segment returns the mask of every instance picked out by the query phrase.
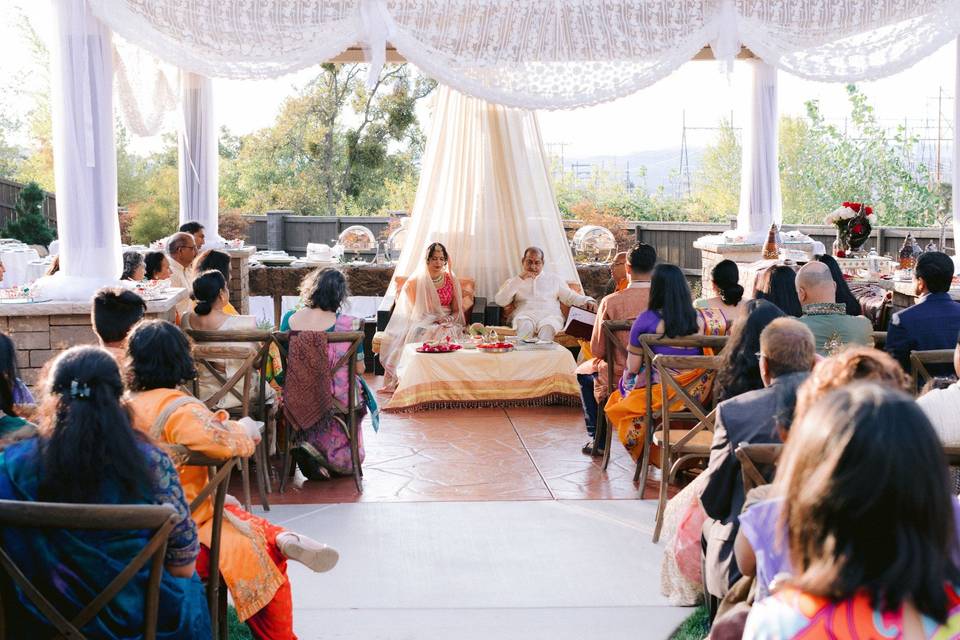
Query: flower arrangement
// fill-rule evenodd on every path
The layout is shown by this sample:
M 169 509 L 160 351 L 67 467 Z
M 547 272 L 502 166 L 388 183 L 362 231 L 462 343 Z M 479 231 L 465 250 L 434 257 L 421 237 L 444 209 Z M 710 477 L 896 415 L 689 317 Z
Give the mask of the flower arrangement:
M 872 229 L 869 218 L 873 213 L 872 207 L 858 202 L 843 202 L 839 207 L 826 216 L 825 223 L 835 225 L 837 229 L 837 237 L 834 243 L 834 254 L 838 257 L 846 257 L 848 252 L 859 250 L 868 239 Z

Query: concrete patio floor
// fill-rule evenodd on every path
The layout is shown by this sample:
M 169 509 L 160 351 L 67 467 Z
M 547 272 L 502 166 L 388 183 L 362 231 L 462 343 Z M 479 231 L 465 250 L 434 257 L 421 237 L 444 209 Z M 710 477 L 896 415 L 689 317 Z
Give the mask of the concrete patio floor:
M 330 573 L 317 575 L 291 563 L 296 630 L 301 639 L 415 640 L 493 638 L 517 639 L 666 638 L 693 609 L 671 607 L 659 592 L 662 545 L 651 544 L 657 484 L 649 481 L 644 501 L 632 479 L 634 463 L 616 441 L 608 471 L 579 451 L 586 439 L 581 411 L 566 407 L 524 408 L 438 411 L 416 414 L 382 415 L 379 434 L 364 420 L 364 493 L 358 494 L 350 477 L 321 482 L 298 481 L 282 495 L 271 493 L 272 510 L 264 515 L 272 521 L 335 546 L 341 553 L 341 563 Z

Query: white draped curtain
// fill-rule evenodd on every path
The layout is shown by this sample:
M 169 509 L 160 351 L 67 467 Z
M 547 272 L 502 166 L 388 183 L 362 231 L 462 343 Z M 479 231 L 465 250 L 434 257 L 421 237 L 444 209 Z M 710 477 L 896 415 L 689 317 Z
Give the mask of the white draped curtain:
M 422 161 L 420 181 L 404 246 L 395 269 L 395 275 L 408 276 L 424 258 L 425 248 L 433 241 L 444 243 L 449 252 L 456 275 L 475 279 L 477 295 L 491 298 L 504 281 L 520 272 L 522 251 L 529 245 L 538 245 L 545 251 L 545 268 L 563 277 L 566 281 L 580 283 L 564 231 L 547 164 L 536 114 L 530 111 L 508 108 L 465 95 L 441 85 L 435 93 L 428 141 Z
M 210 78 L 185 71 L 181 76 L 181 115 L 178 148 L 180 223 L 195 221 L 204 225 L 209 247 L 219 245 L 218 220 L 218 189 L 219 185 L 218 162 L 218 132 L 214 117 L 213 102 L 213 84 Z
M 742 160 L 739 211 L 737 221 L 737 232 L 757 240 L 765 238 L 771 224 L 782 225 L 778 150 L 778 102 L 777 69 L 761 61 L 751 61 L 752 79 L 751 112 L 748 124 L 744 129 L 742 144 Z
M 112 102 L 113 54 L 110 30 L 95 17 L 84 0 L 55 0 L 55 29 L 52 50 L 52 114 L 55 178 L 59 240 L 60 273 L 37 282 L 40 295 L 60 299 L 88 299 L 97 288 L 119 278 L 122 269 L 117 201 L 116 153 Z

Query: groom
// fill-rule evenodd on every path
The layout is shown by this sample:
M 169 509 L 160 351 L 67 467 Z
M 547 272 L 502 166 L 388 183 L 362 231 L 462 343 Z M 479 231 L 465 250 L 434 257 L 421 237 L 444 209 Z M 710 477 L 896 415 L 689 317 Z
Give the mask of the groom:
M 596 310 L 596 301 L 589 297 L 576 293 L 557 275 L 543 272 L 544 256 L 542 249 L 534 246 L 526 248 L 522 258 L 522 270 L 519 275 L 507 280 L 495 295 L 495 302 L 502 307 L 514 302 L 516 307 L 511 324 L 520 338 L 527 338 L 535 335 L 542 340 L 552 340 L 557 332 L 562 328 L 564 320 L 560 306 L 561 302 L 569 306 L 583 306 L 592 311 Z

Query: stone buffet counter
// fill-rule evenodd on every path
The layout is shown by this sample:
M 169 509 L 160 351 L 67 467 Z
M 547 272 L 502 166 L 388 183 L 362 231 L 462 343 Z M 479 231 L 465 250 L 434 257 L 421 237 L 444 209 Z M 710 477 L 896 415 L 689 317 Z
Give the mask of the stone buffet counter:
M 89 302 L 62 302 L 52 301 L 26 304 L 0 304 L 0 329 L 12 337 L 17 349 L 17 362 L 21 378 L 27 385 L 32 386 L 36 383 L 42 367 L 60 352 L 72 346 L 98 343 L 92 329 L 90 316 L 91 306 Z M 188 295 L 184 289 L 174 289 L 169 297 L 147 302 L 146 318 L 175 321 L 175 305 Z

